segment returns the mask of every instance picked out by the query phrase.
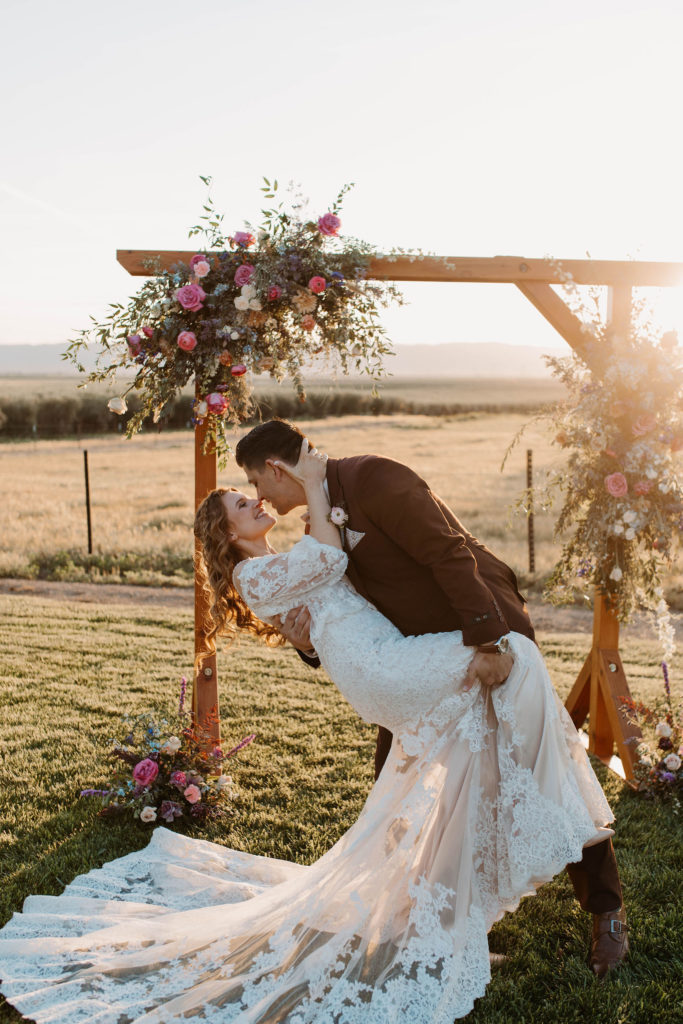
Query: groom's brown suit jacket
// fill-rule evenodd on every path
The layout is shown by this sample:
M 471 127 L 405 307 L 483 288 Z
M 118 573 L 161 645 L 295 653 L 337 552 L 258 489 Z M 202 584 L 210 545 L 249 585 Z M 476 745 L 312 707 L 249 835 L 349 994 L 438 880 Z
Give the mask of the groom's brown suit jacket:
M 418 474 L 397 461 L 371 455 L 328 460 L 327 477 L 331 505 L 341 507 L 347 512 L 345 547 L 349 556 L 348 575 L 355 587 L 406 635 L 462 630 L 465 645 L 474 646 L 491 642 L 513 629 L 534 639 L 534 631 L 513 571 L 472 535 Z

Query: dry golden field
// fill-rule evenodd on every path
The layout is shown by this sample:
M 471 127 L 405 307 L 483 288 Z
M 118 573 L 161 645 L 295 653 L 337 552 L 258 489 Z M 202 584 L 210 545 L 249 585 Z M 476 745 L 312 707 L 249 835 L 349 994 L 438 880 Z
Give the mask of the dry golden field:
M 71 549 L 85 551 L 87 543 L 83 471 L 83 448 L 89 449 L 94 551 L 108 553 L 190 554 L 192 543 L 193 491 L 193 437 L 188 433 L 164 433 L 133 438 L 99 437 L 85 441 L 47 440 L 8 443 L 0 446 L 0 477 L 3 482 L 3 501 L 0 516 L 0 574 L 25 575 L 32 557 Z M 525 486 L 526 447 L 532 448 L 538 476 L 559 457 L 540 428 L 530 429 L 501 475 L 500 464 L 509 442 L 527 418 L 520 414 L 470 414 L 443 418 L 420 416 L 350 417 L 301 422 L 301 428 L 332 457 L 371 452 L 402 460 L 423 475 L 470 529 L 526 577 L 526 519 L 512 516 L 509 508 Z M 555 557 L 550 515 L 536 516 L 537 570 L 548 571 Z M 280 521 L 274 535 L 274 544 L 286 547 L 298 537 L 301 527 L 296 511 Z M 218 478 L 222 485 L 244 486 L 243 473 L 232 463 Z M 127 576 L 129 582 L 144 582 L 144 572 Z

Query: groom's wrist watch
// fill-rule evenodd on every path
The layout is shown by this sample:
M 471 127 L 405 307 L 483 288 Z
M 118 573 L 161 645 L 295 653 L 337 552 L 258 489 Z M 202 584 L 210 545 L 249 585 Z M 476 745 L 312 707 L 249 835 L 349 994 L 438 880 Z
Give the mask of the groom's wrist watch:
M 505 635 L 497 641 L 482 645 L 477 645 L 477 650 L 482 653 L 497 654 L 501 655 L 509 653 L 510 647 L 509 639 Z

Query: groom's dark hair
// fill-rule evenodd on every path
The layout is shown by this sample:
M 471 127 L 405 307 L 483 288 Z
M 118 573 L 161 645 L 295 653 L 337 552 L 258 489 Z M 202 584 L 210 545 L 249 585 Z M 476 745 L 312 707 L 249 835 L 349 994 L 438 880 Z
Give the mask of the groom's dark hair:
M 297 462 L 305 436 L 297 427 L 285 420 L 276 418 L 260 424 L 255 427 L 238 441 L 235 451 L 235 458 L 238 465 L 243 468 L 262 469 L 267 459 L 276 458 L 294 466 Z

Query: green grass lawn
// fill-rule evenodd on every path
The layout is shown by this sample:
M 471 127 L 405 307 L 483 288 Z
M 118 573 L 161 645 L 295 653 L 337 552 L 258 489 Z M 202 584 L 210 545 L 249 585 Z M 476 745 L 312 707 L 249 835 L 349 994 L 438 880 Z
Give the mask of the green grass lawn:
M 125 606 L 71 604 L 20 597 L 0 597 L 0 718 L 0 914 L 3 923 L 30 893 L 58 893 L 74 876 L 146 844 L 150 830 L 141 825 L 98 818 L 96 804 L 76 798 L 80 789 L 107 781 L 107 738 L 121 734 L 121 711 L 141 712 L 156 704 L 175 705 L 180 675 L 191 667 L 192 617 L 155 605 L 141 611 Z M 605 984 L 594 980 L 586 964 L 590 919 L 580 911 L 564 873 L 493 928 L 490 947 L 510 957 L 468 1019 L 473 1024 L 667 1024 L 682 1019 L 683 911 L 680 899 L 683 858 L 683 828 L 669 811 L 646 803 L 600 765 L 598 773 L 617 816 L 616 848 L 629 908 L 633 953 L 629 964 Z M 290 649 L 272 650 L 245 641 L 220 659 L 224 746 L 254 730 L 258 738 L 232 772 L 240 785 L 234 816 L 192 833 L 245 851 L 310 862 L 320 856 L 357 817 L 370 786 L 374 730 L 364 725 L 322 674 L 303 666 Z M 566 693 L 590 643 L 588 636 L 546 634 L 540 638 L 559 692 Z M 653 642 L 626 642 L 623 653 L 634 694 L 645 699 L 659 687 L 658 652 Z M 20 1021 L 19 1013 L 0 1003 L 0 1022 Z

